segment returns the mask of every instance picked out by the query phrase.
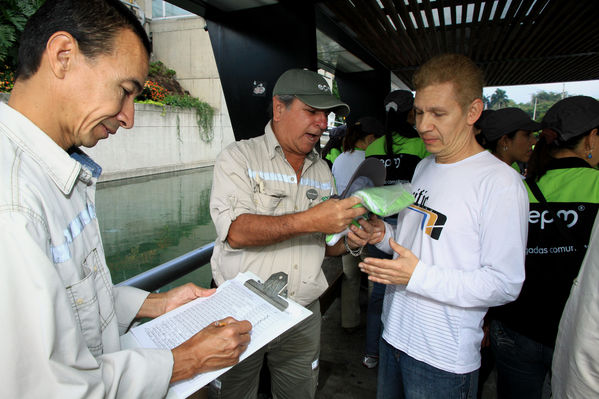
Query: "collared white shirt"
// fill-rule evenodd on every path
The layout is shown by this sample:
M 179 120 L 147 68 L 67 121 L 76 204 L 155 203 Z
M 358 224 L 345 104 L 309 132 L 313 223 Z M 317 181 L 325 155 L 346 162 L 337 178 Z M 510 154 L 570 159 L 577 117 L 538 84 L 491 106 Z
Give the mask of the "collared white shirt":
M 15 398 L 62 397 L 100 398 L 163 397 L 171 375 L 173 360 L 169 350 L 120 350 L 119 337 L 128 327 L 149 293 L 130 287 L 113 287 L 109 271 L 106 265 L 95 209 L 95 184 L 101 169 L 82 152 L 71 157 L 27 118 L 7 105 L 0 102 L 0 254 L 2 273 L 0 285 L 0 307 L 4 325 L 0 332 L 0 362 L 4 380 L 0 388 L 0 397 Z

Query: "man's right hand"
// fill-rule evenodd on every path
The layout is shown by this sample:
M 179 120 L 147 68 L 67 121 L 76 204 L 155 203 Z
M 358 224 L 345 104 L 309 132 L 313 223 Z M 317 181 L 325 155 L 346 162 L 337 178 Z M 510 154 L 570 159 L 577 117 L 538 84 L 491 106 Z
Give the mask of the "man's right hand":
M 330 199 L 322 202 L 308 210 L 309 216 L 312 223 L 313 232 L 319 232 L 327 234 L 334 234 L 343 231 L 353 220 L 366 213 L 368 209 L 361 207 L 352 208 L 356 205 L 361 203 L 360 199 L 354 196 L 344 199 Z
M 214 322 L 197 333 L 188 340 L 172 350 L 174 362 L 171 383 L 177 381 L 190 378 L 199 373 L 215 370 L 234 365 L 239 362 L 239 357 L 246 349 L 250 341 L 250 333 L 252 326 L 249 321 L 238 321 L 232 318 L 228 318 Z

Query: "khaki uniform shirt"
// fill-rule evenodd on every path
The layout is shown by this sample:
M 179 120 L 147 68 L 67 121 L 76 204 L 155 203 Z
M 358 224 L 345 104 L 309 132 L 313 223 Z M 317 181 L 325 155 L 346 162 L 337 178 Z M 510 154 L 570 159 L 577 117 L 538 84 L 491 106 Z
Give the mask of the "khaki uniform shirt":
M 95 184 L 101 168 L 81 152 L 71 157 L 28 119 L 5 104 L 0 103 L 0 271 L 0 310 L 3 325 L 0 331 L 0 367 L 3 377 L 0 392 L 1 398 L 159 398 L 165 395 L 171 375 L 173 360 L 169 350 L 120 350 L 119 336 L 127 329 L 147 296 L 147 292 L 130 287 L 113 287 L 105 257 L 95 212 Z
M 328 285 L 321 268 L 325 250 L 324 235 L 320 233 L 303 235 L 278 243 L 261 247 L 234 249 L 229 246 L 226 240 L 231 223 L 241 214 L 271 215 L 276 216 L 303 211 L 321 202 L 336 192 L 332 175 L 325 161 L 321 159 L 314 149 L 305 159 L 299 184 L 292 166 L 287 161 L 269 123 L 265 128 L 265 135 L 233 143 L 223 150 L 215 164 L 210 206 L 211 215 L 217 231 L 217 237 L 211 263 L 213 278 L 218 285 L 234 277 L 240 272 L 250 271 L 256 274 L 264 281 L 272 274 L 282 271 L 288 274 L 288 297 L 305 306 L 317 299 L 324 291 Z

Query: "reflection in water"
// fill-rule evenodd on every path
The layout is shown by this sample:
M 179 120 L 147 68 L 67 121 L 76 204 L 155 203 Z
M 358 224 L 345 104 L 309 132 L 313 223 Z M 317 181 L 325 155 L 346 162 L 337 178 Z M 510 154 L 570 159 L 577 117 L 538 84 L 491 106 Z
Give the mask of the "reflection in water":
M 96 208 L 108 265 L 111 271 L 113 282 L 117 283 L 213 241 L 216 234 L 209 212 L 209 203 L 212 180 L 213 168 L 208 167 L 186 171 L 98 184 Z M 205 267 L 186 280 L 205 286 L 210 283 L 209 268 Z M 204 281 L 197 281 L 198 277 Z

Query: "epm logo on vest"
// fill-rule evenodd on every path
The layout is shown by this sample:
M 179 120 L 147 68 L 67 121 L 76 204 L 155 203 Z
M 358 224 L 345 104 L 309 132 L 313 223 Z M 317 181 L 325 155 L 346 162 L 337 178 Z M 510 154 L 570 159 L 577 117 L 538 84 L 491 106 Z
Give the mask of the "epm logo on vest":
M 429 208 L 425 206 L 426 201 L 430 198 L 426 195 L 427 191 L 422 189 L 413 193 L 416 200 L 414 204 L 407 208 L 422 215 L 422 220 L 420 228 L 422 230 L 433 239 L 438 240 L 441 234 L 447 219 L 446 216 L 441 213 Z

